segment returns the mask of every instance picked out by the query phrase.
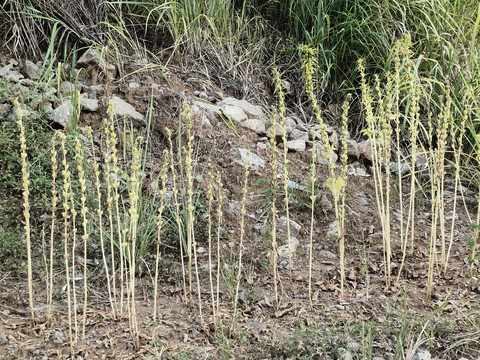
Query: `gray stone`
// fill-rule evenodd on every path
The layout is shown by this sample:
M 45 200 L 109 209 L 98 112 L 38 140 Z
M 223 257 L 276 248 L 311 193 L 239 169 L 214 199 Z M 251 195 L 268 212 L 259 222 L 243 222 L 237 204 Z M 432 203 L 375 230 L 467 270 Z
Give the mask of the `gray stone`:
M 290 140 L 304 140 L 305 142 L 309 140 L 309 137 L 308 132 L 299 130 L 300 129 L 295 129 L 290 133 L 290 137 L 289 135 Z
M 231 106 L 239 108 L 243 110 L 243 112 L 249 115 L 249 117 L 264 118 L 265 118 L 265 114 L 260 106 L 254 105 L 249 102 L 245 100 L 239 100 L 232 97 L 228 97 L 224 99 L 217 105 L 222 106 L 220 107 Z
M 293 140 L 287 141 L 286 145 L 289 150 L 291 150 L 299 152 L 305 151 L 306 147 L 306 143 L 305 140 L 301 139 L 297 139 L 299 140 Z
M 288 244 L 280 246 L 277 248 L 277 252 L 280 258 L 281 257 L 289 257 L 289 253 L 293 253 L 292 254 L 296 251 L 299 244 L 298 238 L 292 237 L 290 239 L 290 250 Z
M 431 354 L 428 350 L 422 350 L 422 349 L 417 352 L 417 353 L 413 355 L 413 360 L 430 360 L 432 359 Z
M 384 360 L 386 359 L 382 357 L 378 357 L 376 356 L 371 359 L 373 360 Z
M 372 147 L 369 139 L 364 141 L 360 142 L 357 145 L 357 147 L 359 152 L 359 156 L 366 159 L 370 161 L 372 161 L 373 158 Z
M 287 133 L 290 133 L 296 128 L 297 124 L 295 120 L 291 117 L 287 117 L 285 120 L 285 125 Z
M 62 344 L 66 339 L 66 337 L 64 333 L 60 331 L 55 331 L 54 334 L 53 338 L 53 342 L 57 344 Z
M 137 82 L 129 82 L 128 86 L 130 90 L 136 89 L 141 87 L 141 85 Z
M 40 76 L 40 69 L 37 65 L 32 62 L 28 60 L 26 60 L 25 63 L 25 73 L 27 77 L 33 80 L 38 80 Z
M 335 221 L 329 225 L 327 231 L 326 236 L 327 240 L 335 240 L 338 238 L 337 225 L 337 221 Z
M 296 182 L 292 180 L 288 180 L 287 185 L 287 186 L 289 189 L 305 191 L 308 189 L 305 186 L 301 185 Z
M 267 145 L 266 144 L 262 142 L 258 142 L 256 146 L 257 146 L 257 149 L 261 150 L 265 150 L 267 149 Z
M 338 159 L 338 154 L 334 151 L 333 150 L 330 156 L 330 160 L 329 162 L 327 152 L 325 149 L 322 143 L 317 143 L 316 145 L 317 159 L 318 163 L 323 165 L 327 165 L 331 162 L 332 163 L 336 163 Z
M 240 148 L 232 150 L 233 161 L 238 164 L 242 166 L 245 166 L 247 158 L 249 159 L 249 166 L 255 168 L 264 168 L 266 164 L 264 160 L 256 154 L 251 152 L 250 153 L 250 157 L 248 157 L 248 150 L 244 148 Z
M 77 82 L 77 88 L 73 83 L 66 81 L 64 82 L 62 82 L 59 86 L 59 91 L 62 93 L 67 93 L 69 94 L 75 92 L 76 90 L 81 91 L 81 84 L 78 84 Z
M 338 348 L 338 353 L 339 359 L 344 360 L 353 360 L 353 356 L 349 351 L 344 348 Z
M 239 124 L 241 125 L 241 126 L 249 129 L 254 131 L 258 134 L 260 135 L 265 134 L 265 121 L 261 119 L 247 119 L 247 120 Z
M 354 157 L 355 159 L 359 159 L 360 157 L 360 153 L 358 145 L 356 141 L 351 139 L 347 139 L 346 141 L 347 149 L 347 155 L 350 157 Z
M 100 54 L 97 50 L 92 47 L 91 47 L 83 53 L 81 57 L 77 60 L 76 67 L 79 68 L 85 68 L 89 66 L 90 65 L 98 65 L 100 62 Z
M 236 106 L 230 105 L 224 105 L 222 108 L 223 114 L 230 118 L 231 119 L 236 122 L 241 122 L 247 120 L 248 118 L 242 108 Z
M 9 341 L 5 333 L 4 332 L 0 332 L 0 345 L 4 345 L 8 343 Z
M 324 261 L 336 261 L 338 257 L 337 256 L 337 255 L 329 251 L 325 250 L 321 250 L 318 254 L 319 258 Z
M 145 122 L 145 118 L 142 114 L 135 110 L 133 106 L 122 99 L 116 96 L 115 95 L 112 99 L 113 107 L 113 112 L 115 116 L 120 117 L 126 117 L 140 122 L 143 123 Z
M 98 100 L 81 97 L 80 100 L 80 104 L 82 108 L 82 110 L 93 112 L 97 111 L 98 109 L 99 103 L 98 105 Z
M 294 221 L 295 220 L 290 219 L 289 224 L 290 222 L 290 232 L 291 236 L 297 236 L 302 227 L 301 225 Z M 287 232 L 287 218 L 283 215 L 278 221 L 278 230 L 283 232 L 286 236 Z
M 335 131 L 333 131 L 331 135 L 329 137 L 329 142 L 333 147 L 334 149 L 338 150 L 339 148 L 339 136 L 337 132 Z
M 62 126 L 63 127 L 70 125 L 72 119 L 73 111 L 73 105 L 70 99 L 67 99 L 58 107 L 53 111 L 52 118 L 53 122 L 58 124 Z
M 221 115 L 222 113 L 219 107 L 205 102 L 199 101 L 193 101 L 194 105 L 195 105 L 204 110 L 215 114 Z
M 18 83 L 21 79 L 24 79 L 24 76 L 20 73 L 17 71 L 13 71 L 13 70 L 4 75 L 4 79 Z
M 13 67 L 13 65 L 11 64 L 9 64 L 1 68 L 0 69 L 0 76 L 3 77 L 9 73 Z
M 320 208 L 323 210 L 331 210 L 333 209 L 333 205 L 332 203 L 325 194 L 322 194 L 319 203 Z
M 0 104 L 0 118 L 2 118 L 2 119 L 6 117 L 10 111 L 12 107 L 11 104 L 7 103 L 3 103 L 5 104 Z
M 358 195 L 357 200 L 358 205 L 363 206 L 364 206 L 368 205 L 368 201 L 363 197 Z

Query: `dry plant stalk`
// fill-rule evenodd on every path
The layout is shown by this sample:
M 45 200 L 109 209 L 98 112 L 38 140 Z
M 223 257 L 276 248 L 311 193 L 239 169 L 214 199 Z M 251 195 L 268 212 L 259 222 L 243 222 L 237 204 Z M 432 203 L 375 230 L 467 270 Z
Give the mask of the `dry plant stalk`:
M 187 236 L 188 244 L 189 266 L 189 287 L 191 304 L 193 303 L 192 298 L 192 252 L 193 254 L 193 260 L 195 268 L 195 273 L 197 286 L 198 304 L 200 319 L 203 328 L 204 322 L 202 312 L 201 290 L 199 276 L 197 254 L 197 244 L 195 238 L 194 226 L 195 220 L 194 212 L 195 208 L 193 204 L 193 143 L 194 137 L 191 135 L 192 123 L 190 115 L 190 108 L 188 103 L 184 103 L 184 110 L 183 115 L 187 122 L 186 128 L 187 130 L 187 145 L 184 151 L 186 155 L 185 159 L 187 187 L 187 205 L 188 217 Z
M 222 222 L 223 217 L 222 206 L 222 202 L 223 198 L 222 191 L 223 185 L 221 179 L 220 173 L 221 172 L 217 171 L 216 178 L 216 182 L 218 190 L 217 197 L 217 245 L 217 264 L 216 287 L 216 308 L 217 318 L 219 313 L 220 291 L 220 270 L 221 266 L 220 247 L 220 241 Z M 215 323 L 215 329 L 217 326 Z
M 169 144 L 169 156 L 170 168 L 172 175 L 172 187 L 173 195 L 175 206 L 175 219 L 177 224 L 179 240 L 180 256 L 181 260 L 184 300 L 187 301 L 186 278 L 184 259 L 184 248 L 182 240 L 182 226 L 180 216 L 180 204 L 178 198 L 178 189 L 176 183 L 176 173 L 174 165 L 173 145 L 172 140 L 172 133 L 170 129 L 166 128 L 168 142 Z
M 341 214 L 339 202 L 342 190 L 345 185 L 343 177 L 337 177 L 333 160 L 333 145 L 330 144 L 325 122 L 323 121 L 322 114 L 314 90 L 314 83 L 313 76 L 316 66 L 316 57 L 315 50 L 309 47 L 302 47 L 302 54 L 303 58 L 302 67 L 304 74 L 306 92 L 314 111 L 315 117 L 320 127 L 320 133 L 322 138 L 323 146 L 327 155 L 329 173 L 329 177 L 327 180 L 327 184 L 332 193 L 334 200 L 334 205 L 336 221 L 337 234 L 338 238 L 343 237 L 343 232 Z M 341 284 L 341 297 L 343 297 L 344 292 L 345 272 L 344 263 L 340 262 Z
M 234 299 L 234 308 L 232 320 L 230 330 L 232 334 L 235 321 L 237 316 L 238 304 L 239 291 L 243 265 L 242 263 L 243 247 L 243 243 L 245 231 L 244 220 L 246 212 L 246 203 L 248 188 L 248 181 L 250 161 L 250 150 L 247 154 L 247 158 L 245 161 L 245 170 L 244 183 L 242 191 L 242 195 L 240 223 L 240 237 L 238 253 L 238 267 L 236 281 L 236 289 Z
M 83 244 L 83 251 L 84 262 L 83 266 L 84 294 L 83 319 L 82 326 L 82 348 L 85 352 L 85 343 L 86 318 L 87 308 L 88 293 L 87 280 L 87 248 L 88 234 L 87 227 L 88 223 L 87 218 L 88 207 L 86 205 L 86 182 L 85 173 L 83 165 L 84 158 L 82 145 L 78 137 L 75 140 L 75 156 L 77 164 L 77 168 L 78 178 L 80 184 L 81 198 L 81 208 L 80 212 L 82 217 L 82 224 L 83 232 L 82 236 Z
M 277 213 L 276 204 L 278 184 L 277 181 L 277 153 L 275 123 L 275 112 L 274 110 L 270 137 L 271 149 L 272 154 L 271 167 L 271 178 L 272 194 L 271 207 L 272 223 L 270 235 L 271 235 L 271 243 L 272 251 L 271 260 L 273 268 L 273 275 L 274 289 L 276 305 L 278 306 L 278 296 L 277 273 L 277 251 L 276 228 L 276 222 Z
M 130 181 L 129 194 L 130 207 L 129 208 L 129 238 L 130 242 L 127 247 L 128 251 L 130 283 L 129 295 L 130 303 L 130 320 L 131 330 L 135 339 L 137 350 L 139 347 L 139 337 L 138 324 L 136 316 L 135 282 L 136 264 L 136 245 L 138 225 L 138 204 L 140 191 L 142 183 L 140 174 L 142 153 L 140 145 L 143 140 L 143 137 L 138 137 L 132 147 L 132 160 Z
M 156 323 L 157 315 L 157 305 L 158 283 L 159 264 L 160 256 L 160 252 L 161 236 L 163 229 L 164 220 L 163 219 L 163 212 L 165 205 L 166 182 L 169 163 L 169 159 L 168 150 L 164 150 L 163 154 L 164 160 L 160 173 L 161 184 L 160 197 L 160 205 L 158 210 L 157 231 L 156 249 L 155 266 L 154 294 L 153 317 L 153 331 L 152 338 L 154 338 L 155 332 Z
M 63 247 L 64 245 L 64 259 L 66 278 L 67 305 L 70 352 L 73 354 L 73 341 L 72 326 L 71 291 L 70 278 L 68 246 L 69 233 L 70 223 L 69 224 L 70 216 L 70 198 L 71 174 L 67 160 L 67 153 L 65 144 L 66 138 L 63 133 L 59 133 L 61 150 L 62 152 L 62 162 L 63 168 L 62 172 L 63 182 L 63 188 L 62 192 L 63 198 L 63 210 L 62 214 L 64 222 Z
M 32 265 L 31 242 L 30 216 L 29 189 L 29 183 L 30 185 L 26 148 L 27 150 L 25 132 L 23 121 L 24 114 L 23 111 L 16 97 L 13 101 L 17 118 L 17 122 L 20 132 L 20 152 L 22 172 L 23 200 L 25 225 L 24 227 L 26 240 L 27 254 L 27 272 L 29 299 L 29 307 L 31 315 L 32 324 L 35 324 L 35 319 L 33 303 L 33 288 Z
M 377 207 L 382 227 L 384 266 L 386 289 L 390 289 L 391 263 L 390 224 L 390 211 L 389 207 L 390 195 L 390 165 L 391 143 L 392 128 L 390 123 L 390 119 L 385 112 L 385 100 L 382 93 L 378 76 L 376 78 L 376 91 L 378 98 L 378 103 L 377 107 L 379 112 L 378 118 L 374 115 L 373 108 L 373 101 L 369 87 L 366 82 L 365 69 L 362 60 L 359 60 L 359 68 L 361 76 L 362 102 L 365 111 L 368 127 L 366 130 L 372 149 L 373 174 L 374 178 Z M 385 177 L 382 172 L 382 164 L 386 170 Z
M 279 104 L 279 110 L 280 124 L 282 128 L 283 154 L 283 175 L 284 187 L 285 205 L 287 224 L 287 242 L 288 246 L 289 266 L 289 271 L 292 272 L 292 259 L 291 238 L 290 219 L 289 206 L 288 185 L 289 173 L 288 175 L 289 167 L 289 162 L 287 156 L 288 151 L 287 142 L 287 137 L 286 124 L 284 94 L 283 89 L 283 85 L 277 68 L 274 68 L 275 91 L 277 92 Z M 273 127 L 275 134 L 275 123 Z M 272 139 L 275 139 L 275 136 L 272 136 Z M 275 117 L 273 121 L 275 122 Z
M 310 174 L 311 192 L 310 196 L 311 204 L 310 231 L 309 246 L 309 251 L 308 282 L 308 294 L 310 306 L 313 307 L 312 296 L 312 277 L 313 255 L 313 242 L 314 220 L 314 212 L 316 196 L 315 191 L 315 184 L 317 179 L 316 174 L 316 156 L 317 158 L 315 143 L 314 141 L 312 149 L 312 162 L 310 166 Z M 312 137 L 315 138 L 315 131 L 312 131 Z
M 455 222 L 456 214 L 457 196 L 460 179 L 460 162 L 463 151 L 463 140 L 466 130 L 466 123 L 468 119 L 468 112 L 471 101 L 470 92 L 468 92 L 466 101 L 464 103 L 464 109 L 457 135 L 457 128 L 453 122 L 450 126 L 450 136 L 452 140 L 452 149 L 454 154 L 455 168 L 454 193 L 452 216 L 452 220 L 450 232 L 450 239 L 443 269 L 444 274 L 446 274 L 449 259 L 454 237 Z
M 112 315 L 115 319 L 116 310 L 112 296 L 112 291 L 110 279 L 110 276 L 106 259 L 103 229 L 103 221 L 102 198 L 101 189 L 100 174 L 99 165 L 95 158 L 95 147 L 93 137 L 93 133 L 91 127 L 87 127 L 87 131 L 91 149 L 92 153 L 92 164 L 95 177 L 96 199 L 98 204 L 97 209 L 99 232 L 100 242 L 102 254 L 102 258 L 107 282 L 107 286 L 109 301 L 111 309 Z M 107 201 L 109 208 L 109 214 L 111 217 L 111 196 L 109 194 L 110 202 Z M 111 193 L 111 189 L 107 191 Z
M 212 313 L 214 326 L 216 327 L 216 314 L 215 299 L 213 281 L 213 275 L 212 252 L 212 229 L 213 221 L 212 223 L 213 199 L 213 190 L 214 176 L 212 170 L 212 165 L 209 161 L 208 168 L 208 176 L 207 195 L 208 205 L 207 212 L 207 216 L 208 226 L 207 224 L 208 232 L 208 259 L 209 277 L 211 297 L 212 307 Z
M 117 305 L 115 271 L 116 268 L 114 240 L 114 232 L 113 203 L 115 194 L 112 182 L 112 178 L 111 174 L 113 165 L 112 150 L 112 138 L 110 125 L 113 118 L 113 110 L 109 108 L 114 105 L 110 101 L 108 113 L 112 117 L 104 123 L 105 141 L 106 148 L 105 155 L 106 171 L 105 175 L 106 187 L 106 200 L 109 223 L 110 231 L 110 250 L 111 254 L 112 276 L 113 298 L 114 307 L 113 308 L 113 316 L 116 317 Z M 120 289 L 122 298 L 120 302 L 121 310 L 123 307 L 123 284 Z M 121 281 L 123 281 L 123 262 L 121 260 L 120 265 L 122 273 L 121 276 Z M 97 186 L 97 198 L 99 195 L 99 189 Z M 119 242 L 119 248 L 123 245 Z M 101 236 L 101 243 L 103 240 L 103 236 Z M 109 279 L 106 284 L 110 284 Z M 104 262 L 105 266 L 107 266 L 105 260 Z M 108 269 L 106 269 L 108 278 Z M 115 178 L 113 182 L 116 182 Z M 114 172 L 114 177 L 116 176 Z
M 52 316 L 53 296 L 53 267 L 54 245 L 54 238 L 55 226 L 56 214 L 58 198 L 58 194 L 56 185 L 56 181 L 58 168 L 57 157 L 58 156 L 55 145 L 56 134 L 52 138 L 51 154 L 52 170 L 52 190 L 51 188 L 52 199 L 51 218 L 52 218 L 50 226 L 49 261 L 49 281 L 47 303 L 48 307 L 47 314 L 47 321 L 51 321 Z

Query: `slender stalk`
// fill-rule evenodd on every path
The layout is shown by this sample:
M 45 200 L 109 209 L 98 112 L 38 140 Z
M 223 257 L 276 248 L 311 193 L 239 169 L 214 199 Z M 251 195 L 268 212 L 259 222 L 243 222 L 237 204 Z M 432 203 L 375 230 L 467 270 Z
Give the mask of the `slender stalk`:
M 246 202 L 248 190 L 248 178 L 250 170 L 249 168 L 250 164 L 250 151 L 248 151 L 247 158 L 245 162 L 245 170 L 244 183 L 242 191 L 243 194 L 242 199 L 241 211 L 240 224 L 240 237 L 238 253 L 238 265 L 236 281 L 236 288 L 234 300 L 234 310 L 230 329 L 230 333 L 234 332 L 233 331 L 234 324 L 237 318 L 238 302 L 240 284 L 242 273 L 243 266 L 242 262 L 243 248 L 243 243 L 245 231 L 244 222 L 246 211 Z
M 276 224 L 277 212 L 276 205 L 278 185 L 277 180 L 277 153 L 275 123 L 275 111 L 274 111 L 272 124 L 270 138 L 272 156 L 271 165 L 271 178 L 272 194 L 271 207 L 272 223 L 270 235 L 271 235 L 272 258 L 273 274 L 274 289 L 276 305 L 278 306 L 277 263 L 277 251 Z
M 176 174 L 174 164 L 174 160 L 172 138 L 172 133 L 170 129 L 166 128 L 167 136 L 169 147 L 170 167 L 172 174 L 172 188 L 175 206 L 176 208 L 175 215 L 175 219 L 177 224 L 179 240 L 180 255 L 181 261 L 184 298 L 187 303 L 188 300 L 186 286 L 186 277 L 184 259 L 184 246 L 182 240 L 182 226 L 180 216 L 180 206 L 178 198 L 178 189 L 176 183 Z
M 195 238 L 194 225 L 195 219 L 194 212 L 195 208 L 193 204 L 193 141 L 194 137 L 191 135 L 192 123 L 190 115 L 190 108 L 188 103 L 184 103 L 184 116 L 187 122 L 186 128 L 187 130 L 187 145 L 184 151 L 186 155 L 185 159 L 187 187 L 187 203 L 188 217 L 187 236 L 188 244 L 189 266 L 189 282 L 190 300 L 192 300 L 192 252 L 193 254 L 193 261 L 195 268 L 195 273 L 197 286 L 198 304 L 200 319 L 202 327 L 204 326 L 204 322 L 202 312 L 201 290 L 199 277 L 197 253 L 197 244 Z
M 52 139 L 51 153 L 52 169 L 52 187 L 51 192 L 52 196 L 52 200 L 51 217 L 52 219 L 50 227 L 49 260 L 50 269 L 49 272 L 49 280 L 47 304 L 48 305 L 47 316 L 47 321 L 51 321 L 52 314 L 53 298 L 53 265 L 54 243 L 54 239 L 55 225 L 56 215 L 58 196 L 56 184 L 56 180 L 58 168 L 57 157 L 58 155 L 55 146 L 55 140 L 56 136 L 53 136 Z
M 157 304 L 158 284 L 159 262 L 160 258 L 160 254 L 161 234 L 162 234 L 164 221 L 162 216 L 163 214 L 166 189 L 166 182 L 169 163 L 168 150 L 164 150 L 163 154 L 164 158 L 164 162 L 160 174 L 160 178 L 162 182 L 160 193 L 160 205 L 158 210 L 157 233 L 156 249 L 155 268 L 154 293 L 153 320 L 153 331 L 152 338 L 154 338 L 156 325 L 157 313 Z
M 100 178 L 100 174 L 99 165 L 95 158 L 95 145 L 94 145 L 92 129 L 89 127 L 87 128 L 92 154 L 92 164 L 95 175 L 95 185 L 98 205 L 97 210 L 99 229 L 99 234 L 102 254 L 102 258 L 107 282 L 107 286 L 109 301 L 113 317 L 115 317 L 115 309 L 114 302 L 112 296 L 112 292 L 110 278 L 105 252 L 105 247 L 103 233 L 103 220 L 102 199 Z M 111 195 L 110 197 L 110 201 L 109 214 L 111 218 Z
M 207 200 L 208 200 L 207 218 L 208 224 L 208 260 L 209 276 L 211 296 L 212 308 L 212 313 L 214 326 L 216 327 L 216 314 L 215 299 L 213 281 L 213 275 L 212 252 L 212 229 L 213 221 L 212 223 L 213 199 L 213 190 L 214 176 L 212 170 L 212 166 L 210 162 L 208 165 L 209 170 L 208 173 Z
M 88 223 L 87 218 L 88 207 L 86 205 L 86 184 L 85 173 L 83 165 L 84 160 L 83 149 L 82 145 L 78 137 L 77 137 L 75 141 L 75 156 L 77 164 L 78 179 L 79 179 L 81 194 L 81 210 L 83 233 L 82 237 L 83 243 L 83 252 L 84 262 L 83 266 L 84 294 L 83 319 L 82 326 L 82 347 L 84 351 L 86 350 L 85 345 L 86 318 L 87 308 L 88 293 L 87 278 L 87 248 L 88 234 L 87 227 Z
M 219 309 L 220 295 L 220 270 L 221 266 L 220 249 L 220 241 L 222 222 L 222 218 L 223 214 L 222 209 L 222 202 L 223 198 L 222 191 L 223 185 L 221 179 L 220 173 L 221 172 L 217 171 L 216 178 L 216 183 L 218 188 L 217 199 L 217 264 L 216 287 L 216 312 L 218 317 L 219 312 L 220 308 Z
M 315 192 L 315 184 L 317 179 L 316 168 L 316 157 L 317 157 L 315 144 L 314 142 L 312 150 L 312 162 L 310 168 L 310 174 L 311 192 L 310 196 L 311 204 L 310 231 L 309 245 L 309 249 L 308 286 L 308 294 L 310 306 L 313 307 L 312 296 L 312 277 L 313 255 L 313 242 L 314 220 L 314 212 L 316 195 Z M 315 131 L 312 131 L 313 138 L 315 138 Z
M 64 259 L 66 278 L 67 307 L 68 315 L 68 326 L 70 350 L 71 354 L 73 354 L 73 344 L 72 323 L 71 294 L 70 275 L 69 264 L 68 243 L 70 223 L 69 224 L 70 216 L 70 189 L 71 175 L 68 164 L 66 159 L 67 153 L 65 145 L 66 138 L 63 133 L 59 133 L 61 144 L 63 171 L 62 169 L 63 183 L 63 189 L 62 193 L 63 197 L 63 210 L 62 214 L 64 222 L 63 247 L 64 245 Z
M 292 272 L 292 260 L 291 237 L 290 221 L 289 208 L 289 198 L 288 194 L 289 162 L 287 156 L 288 151 L 287 144 L 287 136 L 286 125 L 285 108 L 283 86 L 278 70 L 274 68 L 275 89 L 277 93 L 279 100 L 279 110 L 280 122 L 282 129 L 283 153 L 283 173 L 284 187 L 285 205 L 287 224 L 287 242 L 288 246 L 289 266 L 289 271 Z M 275 125 L 273 128 L 275 129 Z M 274 135 L 272 138 L 274 139 Z
M 35 319 L 33 301 L 33 286 L 32 265 L 31 242 L 30 217 L 29 188 L 30 181 L 27 161 L 25 129 L 23 123 L 23 111 L 16 97 L 13 101 L 17 118 L 17 122 L 20 132 L 20 151 L 22 171 L 23 201 L 25 225 L 24 227 L 26 240 L 27 254 L 27 275 L 29 298 L 29 306 L 32 320 L 32 324 L 35 324 Z

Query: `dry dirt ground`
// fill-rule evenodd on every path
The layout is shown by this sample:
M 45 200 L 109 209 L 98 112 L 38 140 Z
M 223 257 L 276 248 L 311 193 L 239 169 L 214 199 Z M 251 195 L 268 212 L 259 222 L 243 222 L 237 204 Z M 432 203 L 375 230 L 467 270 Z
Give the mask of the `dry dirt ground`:
M 278 286 L 279 304 L 275 304 L 273 271 L 269 255 L 270 239 L 259 231 L 270 218 L 269 208 L 270 200 L 262 190 L 269 187 L 270 169 L 265 167 L 251 172 L 245 222 L 244 277 L 240 286 L 239 317 L 230 335 L 233 278 L 224 267 L 225 281 L 221 285 L 220 324 L 215 333 L 212 316 L 206 252 L 199 255 L 205 327 L 201 326 L 197 304 L 188 305 L 182 291 L 178 249 L 171 244 L 162 248 L 162 265 L 158 301 L 158 317 L 156 325 L 152 325 L 152 290 L 153 268 L 148 261 L 142 264 L 137 284 L 137 316 L 140 335 L 140 347 L 136 349 L 130 332 L 127 312 L 114 318 L 110 311 L 101 264 L 88 267 L 90 283 L 86 333 L 86 351 L 69 355 L 66 297 L 59 290 L 65 285 L 60 255 L 55 274 L 54 320 L 46 324 L 45 287 L 41 251 L 35 250 L 34 294 L 37 322 L 33 327 L 29 315 L 26 276 L 3 270 L 0 274 L 0 359 L 96 359 L 171 358 L 184 359 L 229 358 L 242 359 L 349 358 L 338 349 L 345 348 L 355 358 L 374 356 L 391 359 L 418 352 L 419 348 L 427 349 L 436 359 L 478 359 L 480 346 L 480 327 L 478 278 L 469 279 L 467 238 L 473 234 L 463 204 L 459 203 L 450 262 L 446 275 L 436 270 L 432 300 L 426 298 L 430 225 L 428 194 L 419 192 L 413 252 L 407 255 L 403 272 L 395 286 L 385 292 L 381 228 L 376 209 L 375 192 L 372 177 L 349 176 L 347 191 L 345 253 L 346 282 L 344 297 L 340 297 L 340 281 L 337 239 L 327 240 L 326 233 L 335 216 L 333 211 L 318 205 L 315 210 L 313 270 L 313 308 L 309 305 L 307 292 L 310 215 L 308 192 L 292 190 L 291 217 L 302 226 L 298 238 L 300 244 L 293 260 L 293 269 L 280 265 Z M 130 91 L 126 84 L 130 79 L 110 86 L 108 92 L 122 95 L 141 112 L 146 113 L 150 99 L 150 83 L 161 84 L 154 94 L 152 124 L 152 141 L 147 163 L 146 192 L 161 167 L 161 154 L 167 143 L 165 128 L 178 129 L 178 113 L 182 100 L 193 95 L 195 84 L 189 83 L 187 74 L 178 69 L 166 73 L 169 83 L 159 74 L 137 75 L 135 80 L 143 86 Z M 241 201 L 244 168 L 231 161 L 230 149 L 248 148 L 267 161 L 271 156 L 268 150 L 257 149 L 258 135 L 238 126 L 239 137 L 218 117 L 209 120 L 214 127 L 207 127 L 194 116 L 193 131 L 195 138 L 196 173 L 205 175 L 209 159 L 214 169 L 220 171 L 225 189 L 225 211 L 233 201 Z M 238 212 L 226 212 L 221 246 L 225 262 L 234 261 L 240 232 Z M 307 186 L 311 151 L 289 154 L 291 176 L 297 183 Z M 399 239 L 398 203 L 392 203 L 393 280 L 397 278 L 402 255 Z M 99 130 L 106 104 L 99 111 L 82 117 L 82 125 L 90 125 Z M 326 182 L 326 168 L 321 166 L 317 189 L 332 201 Z M 475 214 L 475 191 L 466 188 L 466 208 Z M 198 231 L 198 247 L 208 248 L 205 232 Z M 358 161 L 350 165 L 369 172 L 368 164 Z M 279 232 L 278 243 L 283 246 L 285 237 Z M 197 184 L 199 190 L 207 188 L 204 181 Z M 78 281 L 77 292 L 82 295 L 82 284 Z M 450 229 L 451 220 L 446 217 L 446 229 Z M 279 199 L 280 216 L 285 213 Z M 268 181 L 255 185 L 259 178 Z M 199 223 L 205 225 L 205 218 L 200 218 Z M 403 189 L 410 189 L 406 181 Z M 137 128 L 139 135 L 145 130 Z

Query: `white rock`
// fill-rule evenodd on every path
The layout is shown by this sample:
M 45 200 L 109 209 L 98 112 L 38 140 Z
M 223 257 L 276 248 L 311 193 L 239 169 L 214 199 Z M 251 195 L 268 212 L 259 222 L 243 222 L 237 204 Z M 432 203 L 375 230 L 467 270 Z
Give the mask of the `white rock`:
M 140 114 L 142 113 L 137 112 L 133 106 L 122 99 L 116 96 L 115 95 L 112 99 L 113 107 L 113 111 L 114 115 L 120 117 L 124 117 L 124 116 L 140 122 L 144 123 L 145 119 L 144 115 Z
M 293 140 L 287 141 L 286 145 L 289 150 L 291 150 L 299 152 L 305 151 L 306 147 L 306 143 L 305 140 L 301 139 L 297 139 L 299 140 Z
M 53 111 L 53 122 L 57 123 L 63 127 L 70 125 L 73 114 L 73 105 L 70 99 L 67 99 L 58 107 Z
M 432 359 L 431 354 L 428 350 L 419 350 L 415 355 L 414 353 L 413 360 L 430 360 Z
M 17 71 L 12 71 L 14 70 L 10 71 L 6 74 L 4 76 L 5 79 L 11 81 L 18 83 L 21 79 L 24 79 L 24 76 L 20 73 Z
M 257 149 L 261 150 L 265 150 L 267 149 L 267 145 L 266 144 L 262 142 L 258 142 L 256 146 L 257 146 Z
M 33 80 L 38 80 L 40 75 L 40 68 L 32 62 L 28 60 L 26 60 L 25 63 L 25 73 L 27 77 Z
M 249 102 L 245 100 L 239 100 L 232 97 L 228 97 L 224 99 L 218 104 L 221 107 L 230 106 L 237 107 L 243 110 L 243 112 L 249 115 L 249 117 L 264 118 L 265 118 L 265 114 L 260 106 L 254 105 Z

